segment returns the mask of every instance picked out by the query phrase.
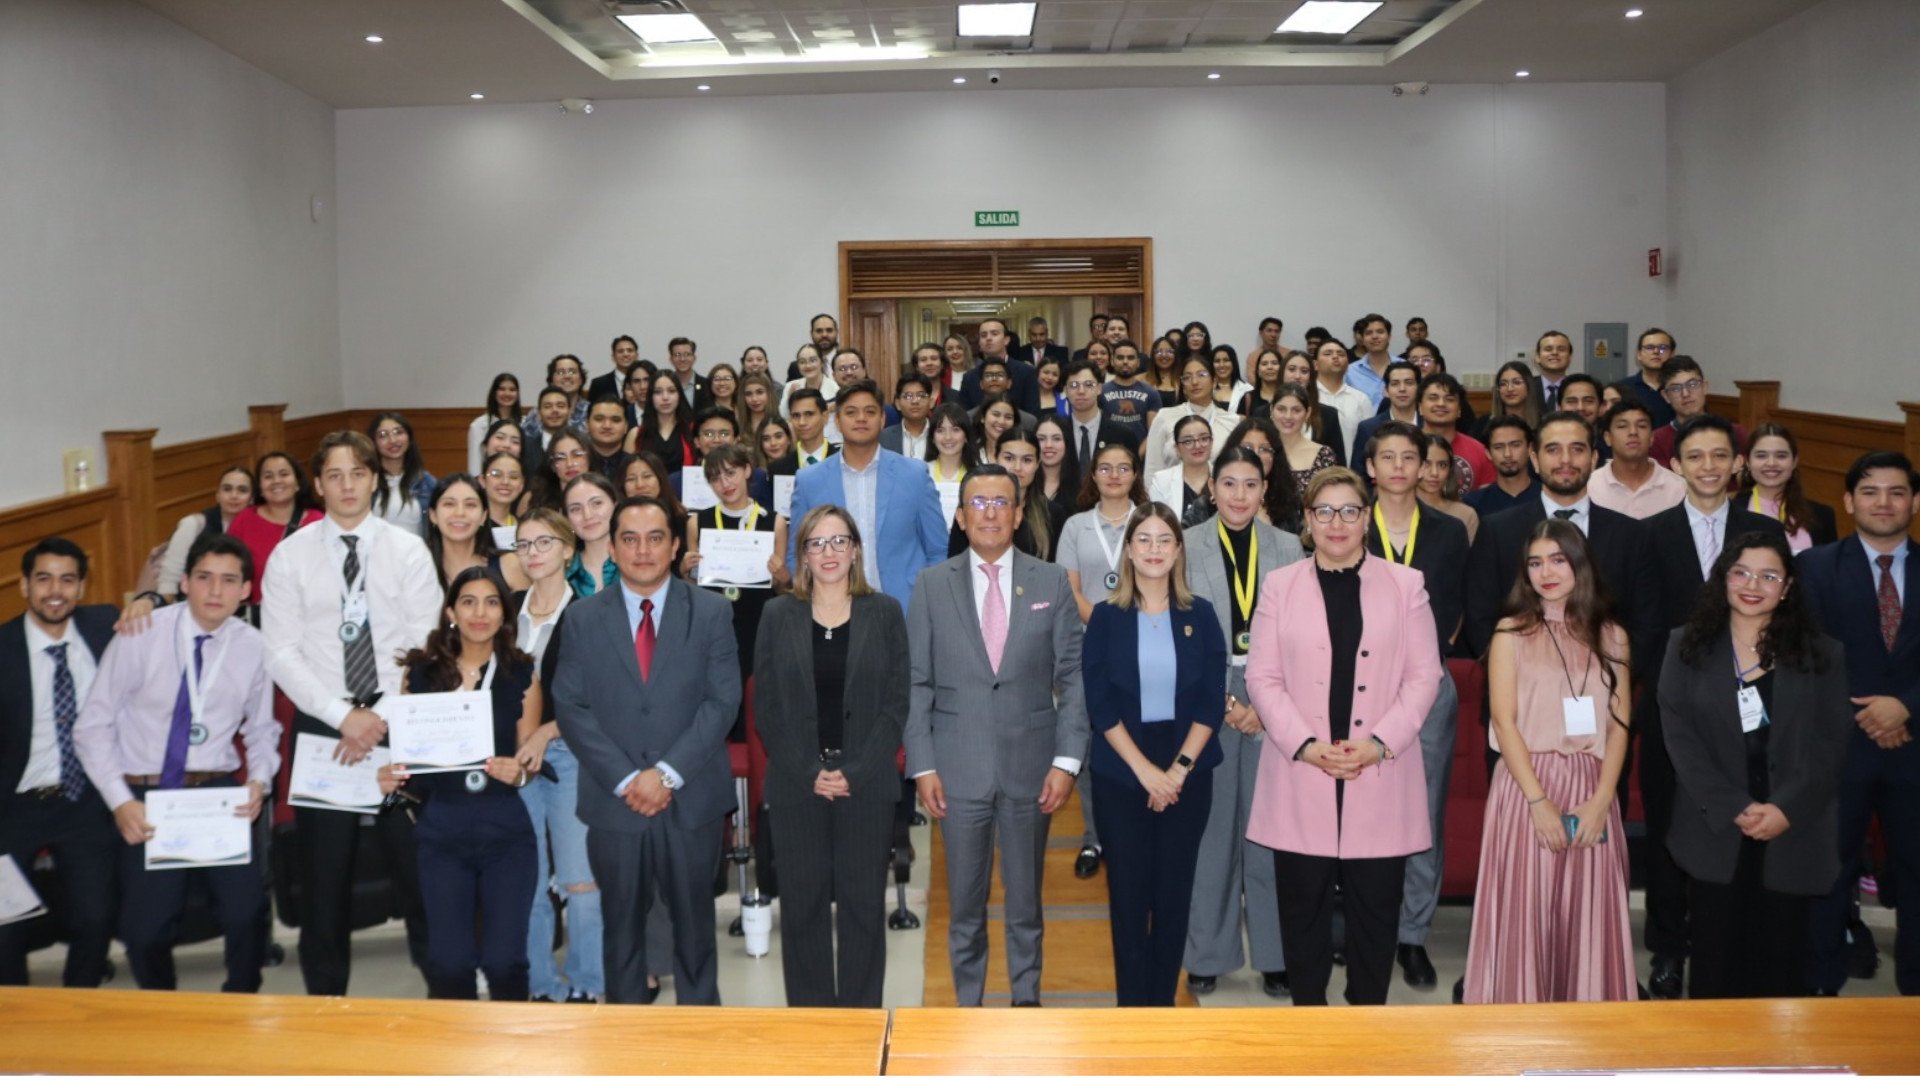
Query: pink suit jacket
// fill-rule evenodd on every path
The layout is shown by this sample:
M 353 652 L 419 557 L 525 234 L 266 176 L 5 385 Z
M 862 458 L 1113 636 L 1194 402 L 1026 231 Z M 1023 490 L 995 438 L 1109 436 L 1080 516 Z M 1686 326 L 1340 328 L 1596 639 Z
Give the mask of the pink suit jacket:
M 1422 573 L 1369 554 L 1360 565 L 1363 630 L 1356 671 L 1350 739 L 1380 738 L 1393 755 L 1346 784 L 1343 813 L 1336 808 L 1335 782 L 1320 769 L 1292 756 L 1308 738 L 1331 741 L 1328 699 L 1333 663 L 1323 599 L 1311 556 L 1267 575 L 1253 620 L 1246 678 L 1249 694 L 1269 738 L 1263 742 L 1247 838 L 1260 845 L 1299 854 L 1348 859 L 1400 856 L 1425 850 L 1432 845 L 1419 731 L 1436 698 L 1442 667 Z

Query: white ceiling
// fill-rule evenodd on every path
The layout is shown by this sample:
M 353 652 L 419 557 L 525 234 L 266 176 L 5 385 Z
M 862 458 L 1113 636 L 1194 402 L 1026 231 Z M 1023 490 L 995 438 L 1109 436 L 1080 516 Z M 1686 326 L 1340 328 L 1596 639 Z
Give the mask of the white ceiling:
M 926 0 L 685 0 L 722 41 L 716 46 L 648 51 L 616 24 L 602 0 L 141 0 L 143 4 L 282 80 L 338 108 L 461 104 L 478 91 L 488 103 L 687 96 L 704 84 L 719 95 L 892 91 L 995 92 L 984 75 L 998 68 L 1003 89 L 1066 89 L 1205 85 L 1208 72 L 1220 72 L 1218 85 L 1508 82 L 1523 67 L 1535 82 L 1663 81 L 1814 4 L 1820 0 L 1391 0 L 1341 42 L 1287 40 L 1271 32 L 1301 0 L 1042 0 L 1031 40 L 979 42 L 954 37 L 954 6 Z M 812 50 L 833 41 L 927 48 L 925 59 L 822 62 Z M 1646 15 L 1629 21 L 1623 12 L 1637 5 Z

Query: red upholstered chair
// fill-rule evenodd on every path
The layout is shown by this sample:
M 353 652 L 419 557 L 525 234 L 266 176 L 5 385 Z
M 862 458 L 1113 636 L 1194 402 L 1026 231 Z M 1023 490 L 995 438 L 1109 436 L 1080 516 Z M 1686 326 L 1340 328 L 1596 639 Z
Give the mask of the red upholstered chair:
M 1479 661 L 1451 659 L 1446 662 L 1458 692 L 1459 704 L 1452 770 L 1443 824 L 1445 846 L 1441 888 L 1442 897 L 1471 897 L 1475 889 L 1484 821 L 1485 805 L 1489 789 L 1486 761 L 1487 729 L 1481 718 L 1486 689 L 1485 673 Z

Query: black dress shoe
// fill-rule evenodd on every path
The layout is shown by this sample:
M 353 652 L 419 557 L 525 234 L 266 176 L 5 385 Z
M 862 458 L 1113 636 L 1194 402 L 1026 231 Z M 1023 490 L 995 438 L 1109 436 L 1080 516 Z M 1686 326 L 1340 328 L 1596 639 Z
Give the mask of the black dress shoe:
M 1464 975 L 1453 984 L 1452 991 L 1452 1002 L 1455 1004 L 1464 1004 Z
M 1187 986 L 1190 992 L 1197 996 L 1205 996 L 1214 992 L 1217 987 L 1217 977 L 1196 975 L 1189 973 L 1186 978 Z
M 1346 960 L 1343 948 L 1334 948 L 1331 954 L 1331 962 L 1337 966 L 1345 966 Z
M 1838 990 L 1816 988 L 1810 992 L 1811 996 L 1820 997 L 1835 997 L 1839 996 Z
M 1036 1000 L 1020 1000 L 1012 1002 L 1012 1007 L 1019 1008 L 1033 1007 L 1034 1008 L 1041 1007 L 1041 1003 Z
M 1098 874 L 1101 856 L 1101 852 L 1099 848 L 1088 846 L 1081 849 L 1075 861 L 1074 868 L 1075 876 L 1080 879 L 1089 879 Z
M 1290 998 L 1290 983 L 1287 972 L 1283 971 L 1262 973 L 1262 990 L 1267 996 L 1278 999 Z
M 1678 1000 L 1683 992 L 1684 958 L 1658 954 L 1653 960 L 1648 990 L 1655 999 Z
M 597 1004 L 596 999 L 590 995 L 578 990 L 574 990 L 569 992 L 565 998 L 565 1003 L 574 1004 Z
M 657 1000 L 661 992 L 661 986 L 657 984 L 646 988 L 643 1003 L 649 1005 L 654 1004 Z
M 1398 946 L 1397 955 L 1407 986 L 1423 992 L 1433 990 L 1437 984 L 1437 974 L 1423 945 L 1403 945 Z

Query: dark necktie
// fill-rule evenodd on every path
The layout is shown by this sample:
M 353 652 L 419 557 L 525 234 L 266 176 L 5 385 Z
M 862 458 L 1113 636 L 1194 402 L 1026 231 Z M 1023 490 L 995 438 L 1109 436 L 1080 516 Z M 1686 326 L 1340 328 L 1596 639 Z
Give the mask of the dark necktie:
M 76 687 L 67 661 L 68 643 L 51 645 L 45 650 L 54 661 L 53 697 L 56 738 L 60 767 L 60 789 L 66 801 L 79 801 L 85 793 L 87 779 L 72 737 L 72 731 L 78 712 Z
M 1083 425 L 1080 427 L 1079 462 L 1083 468 L 1090 467 L 1091 457 L 1091 443 L 1089 427 Z
M 203 672 L 203 647 L 212 635 L 200 634 L 195 637 L 193 661 L 191 671 L 183 670 L 174 708 L 162 765 L 160 786 L 163 790 L 184 787 L 187 761 L 193 723 L 192 700 L 188 681 L 190 677 L 197 683 Z
M 1881 570 L 1877 595 L 1881 634 L 1889 652 L 1894 648 L 1902 618 L 1902 607 L 1900 597 L 1893 576 L 1894 555 L 1880 553 L 1875 561 Z
M 651 599 L 642 599 L 640 606 L 641 616 L 635 637 L 635 649 L 636 659 L 644 682 L 650 682 L 650 675 L 656 643 L 656 632 L 652 619 L 653 603 Z
M 1556 408 L 1558 395 L 1560 389 L 1559 384 L 1555 384 L 1547 385 L 1543 384 L 1545 403 L 1546 410 L 1552 410 Z
M 378 689 L 378 682 L 370 626 L 370 614 L 358 624 L 357 632 L 350 632 L 352 636 L 343 638 L 343 655 L 346 687 L 349 695 L 356 704 L 364 705 L 371 702 Z M 347 544 L 347 553 L 343 563 L 343 575 L 348 595 L 352 594 L 355 583 L 360 578 L 361 568 L 357 553 L 358 536 L 343 535 L 342 540 Z
M 1561 520 L 1570 521 L 1576 515 L 1577 511 L 1571 508 L 1562 508 L 1554 511 L 1553 516 Z

